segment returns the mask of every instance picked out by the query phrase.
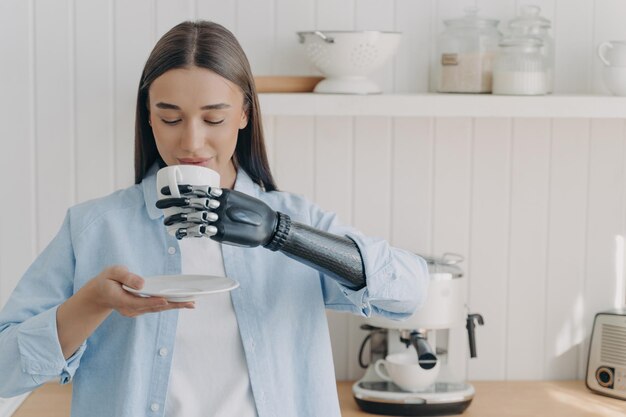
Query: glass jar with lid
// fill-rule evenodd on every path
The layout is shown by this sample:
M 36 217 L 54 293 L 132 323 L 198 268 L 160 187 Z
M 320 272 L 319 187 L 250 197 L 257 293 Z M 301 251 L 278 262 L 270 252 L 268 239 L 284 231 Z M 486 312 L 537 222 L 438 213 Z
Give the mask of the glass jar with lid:
M 493 94 L 508 95 L 543 95 L 548 93 L 548 79 L 546 57 L 540 52 L 543 44 L 540 38 L 524 36 L 522 37 L 509 37 L 502 40 L 499 51 L 494 61 L 493 70 Z
M 497 50 L 501 35 L 498 29 L 498 20 L 479 17 L 477 8 L 467 8 L 463 17 L 454 19 L 444 20 L 445 30 L 438 36 L 436 61 L 437 91 L 453 93 L 490 93 L 492 88 L 492 70 L 493 58 Z
M 555 63 L 554 41 L 548 30 L 552 27 L 550 20 L 540 16 L 541 8 L 535 5 L 525 5 L 521 7 L 519 16 L 509 22 L 509 28 L 512 36 L 531 36 L 540 38 L 543 44 L 541 48 L 541 52 L 546 59 L 548 79 L 548 93 L 553 92 L 553 76 Z

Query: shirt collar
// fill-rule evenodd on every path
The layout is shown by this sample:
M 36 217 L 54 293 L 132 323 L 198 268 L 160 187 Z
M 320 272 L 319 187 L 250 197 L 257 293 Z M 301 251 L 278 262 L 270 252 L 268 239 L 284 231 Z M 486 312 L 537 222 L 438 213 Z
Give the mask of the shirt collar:
M 157 196 L 156 183 L 156 174 L 159 168 L 158 164 L 154 163 L 149 169 L 146 174 L 142 181 L 143 192 L 146 206 L 148 214 L 151 219 L 155 219 L 159 218 L 163 216 L 163 212 L 156 207 Z
M 163 212 L 156 207 L 157 196 L 156 183 L 156 174 L 159 169 L 157 162 L 150 167 L 142 181 L 143 193 L 148 214 L 151 219 L 157 219 L 163 216 Z M 247 173 L 240 167 L 238 169 L 234 189 L 249 195 L 258 196 L 259 189 L 260 187 L 254 183 Z

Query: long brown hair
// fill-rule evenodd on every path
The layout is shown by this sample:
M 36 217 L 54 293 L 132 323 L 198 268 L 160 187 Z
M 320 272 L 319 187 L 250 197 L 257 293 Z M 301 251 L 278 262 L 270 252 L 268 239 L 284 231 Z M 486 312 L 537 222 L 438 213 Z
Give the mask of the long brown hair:
M 158 41 L 147 60 L 140 80 L 137 98 L 135 129 L 135 183 L 140 183 L 148 170 L 156 161 L 164 164 L 158 152 L 152 130 L 149 124 L 148 93 L 153 81 L 168 70 L 192 66 L 206 68 L 227 79 L 240 87 L 244 96 L 244 104 L 248 117 L 248 125 L 239 131 L 233 161 L 236 167 L 242 167 L 252 180 L 267 191 L 272 191 L 277 189 L 270 170 L 266 152 L 258 99 L 253 76 L 246 56 L 238 41 L 230 31 L 217 23 L 205 21 L 187 21 L 179 24 L 171 29 Z

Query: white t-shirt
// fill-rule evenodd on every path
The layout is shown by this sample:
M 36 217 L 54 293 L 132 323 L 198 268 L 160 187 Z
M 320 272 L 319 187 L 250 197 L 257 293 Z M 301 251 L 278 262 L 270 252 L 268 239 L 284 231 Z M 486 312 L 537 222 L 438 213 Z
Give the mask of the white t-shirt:
M 257 415 L 250 384 L 247 366 L 237 321 L 229 292 L 206 295 L 196 300 L 196 309 L 179 309 L 179 314 L 176 338 L 165 410 L 165 417 L 220 417 L 224 416 L 253 417 Z M 192 238 L 179 241 L 183 274 L 202 274 L 224 276 L 225 272 L 220 244 L 209 239 Z

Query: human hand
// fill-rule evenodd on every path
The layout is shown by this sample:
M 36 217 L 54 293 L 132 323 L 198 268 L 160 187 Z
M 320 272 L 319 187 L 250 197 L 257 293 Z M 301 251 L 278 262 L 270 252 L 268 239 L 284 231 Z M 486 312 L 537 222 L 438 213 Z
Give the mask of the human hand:
M 136 317 L 143 314 L 159 312 L 173 309 L 188 308 L 195 308 L 195 302 L 170 302 L 161 297 L 142 297 L 131 293 L 123 289 L 122 285 L 137 289 L 141 289 L 144 284 L 144 279 L 139 276 L 128 271 L 127 267 L 121 266 L 113 266 L 105 269 L 97 276 L 87 283 L 83 290 L 88 292 L 92 302 L 103 308 L 115 310 L 125 317 Z
M 219 242 L 247 247 L 254 247 L 267 244 L 273 239 L 279 214 L 262 201 L 243 193 L 234 190 L 203 186 L 179 185 L 180 198 L 167 198 L 157 201 L 156 205 L 158 209 L 177 208 L 181 211 L 164 219 L 164 225 L 169 226 L 180 226 L 176 232 L 176 238 L 181 239 L 187 237 L 208 237 Z M 163 195 L 171 195 L 168 187 L 164 187 L 161 191 Z

